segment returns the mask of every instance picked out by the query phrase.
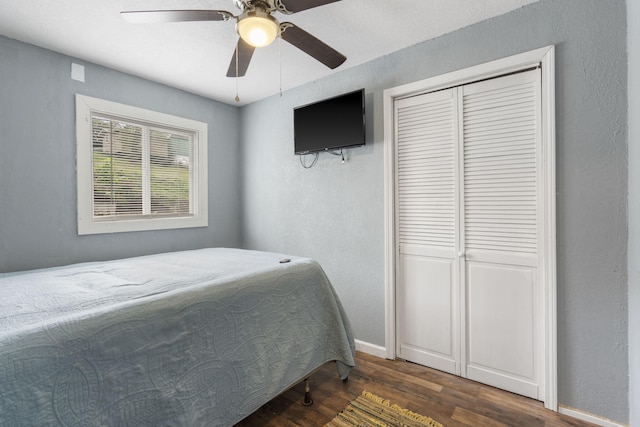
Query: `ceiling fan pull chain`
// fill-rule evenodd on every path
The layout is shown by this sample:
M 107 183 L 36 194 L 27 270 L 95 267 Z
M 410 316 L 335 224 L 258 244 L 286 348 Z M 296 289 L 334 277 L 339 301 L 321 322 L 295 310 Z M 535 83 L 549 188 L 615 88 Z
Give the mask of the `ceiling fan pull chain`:
M 279 66 L 279 85 L 280 97 L 282 97 L 282 63 L 281 42 L 281 38 L 279 33 L 278 42 L 278 46 Z M 279 32 L 280 34 L 280 29 Z
M 239 53 L 238 44 L 236 44 L 235 62 L 236 72 L 236 91 L 235 102 L 239 103 L 240 99 L 238 93 L 239 82 L 238 69 L 238 59 Z

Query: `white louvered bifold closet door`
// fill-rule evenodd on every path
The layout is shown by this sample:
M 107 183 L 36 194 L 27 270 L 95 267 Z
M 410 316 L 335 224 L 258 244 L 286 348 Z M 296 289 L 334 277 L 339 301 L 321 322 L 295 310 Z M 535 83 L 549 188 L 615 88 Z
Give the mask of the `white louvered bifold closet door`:
M 396 149 L 397 168 L 396 183 L 396 206 L 398 253 L 398 281 L 403 284 L 397 288 L 398 357 L 410 360 L 452 373 L 458 372 L 459 334 L 457 292 L 454 288 L 458 267 L 456 254 L 458 219 L 457 177 L 458 149 L 457 88 L 401 100 L 396 103 L 397 140 Z
M 539 171 L 541 166 L 540 121 L 540 69 L 464 86 L 462 90 L 463 117 L 464 199 L 463 207 L 464 225 L 462 243 L 465 252 L 464 267 L 466 303 L 466 377 L 534 398 L 539 398 L 539 374 L 541 363 L 537 350 L 542 336 L 540 308 L 542 291 L 537 272 L 538 258 L 538 217 Z
M 399 357 L 535 398 L 540 398 L 539 387 L 541 323 L 541 292 L 537 269 L 540 231 L 538 227 L 541 159 L 540 138 L 540 71 L 533 70 L 395 101 L 396 127 L 396 180 L 397 278 L 396 295 L 397 353 Z

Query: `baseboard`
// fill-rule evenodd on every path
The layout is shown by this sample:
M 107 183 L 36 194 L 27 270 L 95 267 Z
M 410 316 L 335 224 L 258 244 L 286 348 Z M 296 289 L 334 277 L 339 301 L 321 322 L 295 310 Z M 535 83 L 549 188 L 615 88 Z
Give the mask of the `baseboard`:
M 572 408 L 560 405 L 559 404 L 558 411 L 559 413 L 570 416 L 577 419 L 595 424 L 599 426 L 606 427 L 628 427 L 628 425 L 615 422 L 611 420 L 588 413 Z
M 372 355 L 382 358 L 386 358 L 386 348 L 381 346 L 376 345 L 361 341 L 355 339 L 356 350 Z

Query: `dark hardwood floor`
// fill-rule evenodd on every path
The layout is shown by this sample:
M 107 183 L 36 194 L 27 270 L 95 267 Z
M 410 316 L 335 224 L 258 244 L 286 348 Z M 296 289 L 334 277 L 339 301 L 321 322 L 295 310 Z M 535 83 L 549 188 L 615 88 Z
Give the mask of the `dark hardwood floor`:
M 359 352 L 356 355 L 356 366 L 352 371 L 347 382 L 341 383 L 334 363 L 326 365 L 310 379 L 313 406 L 303 407 L 304 384 L 299 384 L 268 403 L 235 427 L 269 426 L 273 427 L 288 426 L 320 427 L 331 419 L 365 389 L 402 407 L 435 419 L 446 427 L 467 426 L 481 427 L 486 426 L 516 426 L 520 427 L 555 426 L 595 426 L 585 422 L 547 410 L 540 402 L 408 362 L 386 360 Z

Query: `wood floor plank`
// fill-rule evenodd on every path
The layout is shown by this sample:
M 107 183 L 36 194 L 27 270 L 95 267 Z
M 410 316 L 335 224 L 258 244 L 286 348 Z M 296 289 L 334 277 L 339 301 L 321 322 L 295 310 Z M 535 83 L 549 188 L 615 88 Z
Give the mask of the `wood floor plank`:
M 364 365 L 363 368 L 370 368 L 376 374 L 384 374 L 386 378 L 394 378 L 406 383 L 414 386 L 417 388 L 426 388 L 436 392 L 441 392 L 443 388 L 443 385 L 418 377 L 411 373 L 406 373 L 393 368 L 374 364 L 363 359 L 360 363 Z
M 432 418 L 447 427 L 492 426 L 561 427 L 590 427 L 595 425 L 545 409 L 541 402 L 530 399 L 419 365 L 399 360 L 388 360 L 357 352 L 356 365 L 345 383 L 340 380 L 334 363 L 327 364 L 310 378 L 311 391 L 314 402 L 310 407 L 303 406 L 304 384 L 299 384 L 271 401 L 240 423 L 235 427 L 320 427 L 329 421 L 364 390 L 368 391 L 410 410 Z
M 509 427 L 509 424 L 506 424 L 494 419 L 486 417 L 475 412 L 470 411 L 463 408 L 457 407 L 453 413 L 452 418 L 468 426 L 481 427 Z M 528 425 L 527 423 L 522 425 Z

